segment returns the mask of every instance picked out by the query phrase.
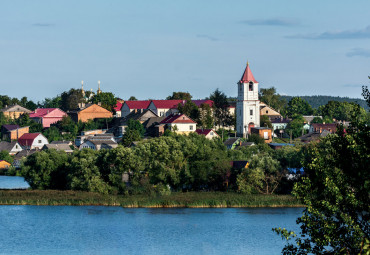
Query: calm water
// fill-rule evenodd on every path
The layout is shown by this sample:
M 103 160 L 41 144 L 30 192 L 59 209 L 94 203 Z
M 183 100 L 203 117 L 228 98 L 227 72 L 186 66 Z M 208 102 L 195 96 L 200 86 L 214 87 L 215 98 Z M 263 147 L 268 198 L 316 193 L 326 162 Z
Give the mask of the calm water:
M 13 176 L 0 176 L 0 189 L 24 189 L 29 188 L 29 184 L 26 182 L 25 182 L 23 177 Z M 1 250 L 0 253 L 1 255 Z
M 75 206 L 0 206 L 0 254 L 270 254 L 279 254 L 284 243 L 281 238 L 272 232 L 271 228 L 278 226 L 283 226 L 289 229 L 296 230 L 295 219 L 302 213 L 302 208 L 216 209 L 127 209 L 116 207 Z

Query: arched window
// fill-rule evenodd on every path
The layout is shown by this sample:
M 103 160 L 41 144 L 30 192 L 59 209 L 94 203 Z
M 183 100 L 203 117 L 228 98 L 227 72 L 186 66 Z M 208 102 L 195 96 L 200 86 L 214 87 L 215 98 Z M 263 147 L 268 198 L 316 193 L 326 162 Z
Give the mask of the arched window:
M 249 91 L 253 91 L 253 82 L 249 82 Z

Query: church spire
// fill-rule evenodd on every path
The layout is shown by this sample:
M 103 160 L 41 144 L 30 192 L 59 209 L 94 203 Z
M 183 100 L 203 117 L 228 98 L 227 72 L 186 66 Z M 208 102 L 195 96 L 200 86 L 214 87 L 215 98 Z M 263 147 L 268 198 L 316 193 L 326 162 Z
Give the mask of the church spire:
M 100 94 L 102 92 L 100 88 L 100 80 L 98 80 L 98 87 L 97 94 Z
M 249 83 L 251 81 L 254 83 L 258 83 L 255 79 L 251 71 L 249 66 L 249 62 L 247 60 L 247 65 L 245 70 L 240 80 L 240 83 Z
M 82 79 L 81 84 L 81 91 L 83 96 L 85 96 L 85 92 L 83 87 L 83 83 L 84 83 Z

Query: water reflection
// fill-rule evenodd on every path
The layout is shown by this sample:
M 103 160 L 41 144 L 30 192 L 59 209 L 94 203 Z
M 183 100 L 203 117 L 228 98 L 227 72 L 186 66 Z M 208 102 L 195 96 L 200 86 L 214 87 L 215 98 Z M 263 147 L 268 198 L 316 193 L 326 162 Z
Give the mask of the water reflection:
M 26 189 L 30 187 L 28 183 L 24 181 L 24 179 L 23 177 L 15 176 L 0 176 L 0 189 Z

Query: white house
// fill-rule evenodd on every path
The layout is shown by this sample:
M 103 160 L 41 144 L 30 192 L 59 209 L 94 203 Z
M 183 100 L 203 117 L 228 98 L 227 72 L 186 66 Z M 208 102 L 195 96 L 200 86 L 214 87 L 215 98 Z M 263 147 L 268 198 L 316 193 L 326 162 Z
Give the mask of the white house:
M 183 104 L 184 102 L 184 100 L 152 100 L 149 105 L 148 109 L 152 110 L 152 111 L 160 117 L 166 116 L 170 116 L 172 114 L 178 113 L 178 109 L 177 109 L 179 104 Z
M 255 79 L 249 67 L 248 62 L 246 68 L 238 84 L 238 95 L 236 107 L 236 117 L 237 115 L 236 124 L 237 134 L 245 137 L 247 133 L 251 133 L 251 127 L 259 127 L 260 121 L 260 104 L 258 96 L 258 83 Z
M 196 122 L 194 121 L 184 114 L 183 114 L 177 113 L 179 114 L 172 114 L 164 119 L 159 123 L 166 125 L 168 129 L 175 132 L 179 134 L 187 134 L 193 132 L 195 132 L 196 128 Z
M 25 133 L 27 134 L 23 134 L 18 140 L 18 143 L 23 147 L 21 148 L 29 150 L 32 149 L 42 149 L 42 148 L 45 144 L 49 144 L 49 143 L 46 137 L 40 133 Z
M 14 155 L 23 150 L 20 144 L 16 141 L 9 142 L 3 141 L 1 141 L 0 144 L 0 151 L 4 151 L 3 150 L 7 151 L 10 155 Z

